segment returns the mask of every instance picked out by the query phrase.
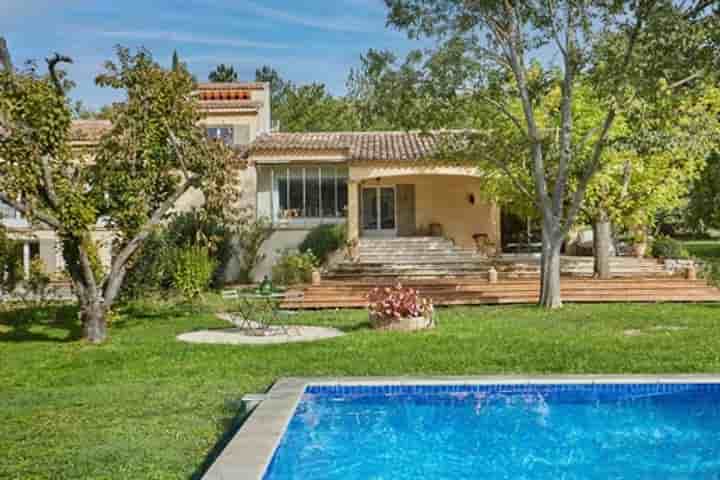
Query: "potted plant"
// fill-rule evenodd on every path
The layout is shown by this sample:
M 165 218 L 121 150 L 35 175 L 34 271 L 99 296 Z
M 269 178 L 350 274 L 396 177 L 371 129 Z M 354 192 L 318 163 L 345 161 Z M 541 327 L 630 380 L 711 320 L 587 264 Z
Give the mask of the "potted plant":
M 431 300 L 420 296 L 416 289 L 403 287 L 400 283 L 395 286 L 382 288 L 376 287 L 367 295 L 368 303 L 369 319 L 373 328 L 388 330 L 413 331 L 434 328 L 435 324 L 433 316 L 434 308 Z
M 637 228 L 633 233 L 633 243 L 632 248 L 634 256 L 640 258 L 644 257 L 647 251 L 648 245 L 648 239 L 647 234 L 644 228 Z

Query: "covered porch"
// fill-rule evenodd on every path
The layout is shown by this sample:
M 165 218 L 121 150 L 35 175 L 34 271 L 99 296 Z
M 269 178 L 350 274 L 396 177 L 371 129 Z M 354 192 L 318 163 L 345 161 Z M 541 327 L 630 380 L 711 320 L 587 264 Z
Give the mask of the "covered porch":
M 482 188 L 485 181 L 475 168 L 425 165 L 410 166 L 384 164 L 350 165 L 348 175 L 348 197 L 347 218 L 348 238 L 351 242 L 376 238 L 427 237 L 441 237 L 451 241 L 459 248 L 470 249 L 482 248 L 489 254 L 497 253 L 501 242 L 500 209 L 496 204 L 483 197 Z

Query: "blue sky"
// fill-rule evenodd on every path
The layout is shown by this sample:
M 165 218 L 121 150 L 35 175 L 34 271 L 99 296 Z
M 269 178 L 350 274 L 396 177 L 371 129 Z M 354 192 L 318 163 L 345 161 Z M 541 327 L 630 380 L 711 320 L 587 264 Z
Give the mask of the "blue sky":
M 6 36 L 16 66 L 28 59 L 41 60 L 56 51 L 72 56 L 76 63 L 67 70 L 78 85 L 72 96 L 94 109 L 117 98 L 117 93 L 94 86 L 94 78 L 102 69 L 103 61 L 112 58 L 114 45 L 149 48 L 161 63 L 168 64 L 175 48 L 199 79 L 205 80 L 209 72 L 219 63 L 233 64 L 243 80 L 253 80 L 256 67 L 267 64 L 277 69 L 283 77 L 299 83 L 318 81 L 325 83 L 334 94 L 343 94 L 349 69 L 359 63 L 359 55 L 371 48 L 387 48 L 402 54 L 421 45 L 406 39 L 404 34 L 385 27 L 386 8 L 382 0 L 0 0 L 0 34 Z

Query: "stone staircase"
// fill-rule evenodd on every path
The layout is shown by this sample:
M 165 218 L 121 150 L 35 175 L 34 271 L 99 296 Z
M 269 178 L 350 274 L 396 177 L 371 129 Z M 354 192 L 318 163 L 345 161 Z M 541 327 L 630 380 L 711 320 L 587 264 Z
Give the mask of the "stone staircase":
M 372 239 L 361 239 L 359 245 L 359 256 L 357 262 L 344 261 L 336 265 L 324 278 L 337 280 L 356 279 L 369 277 L 414 278 L 486 276 L 492 262 L 481 256 L 473 249 L 457 247 L 449 240 L 439 237 L 409 237 L 407 238 Z
M 328 280 L 347 281 L 367 281 L 372 282 L 383 279 L 393 279 L 406 280 L 439 278 L 472 279 L 487 279 L 490 267 L 497 269 L 500 279 L 538 279 L 540 270 L 539 255 L 505 255 L 489 258 L 479 255 L 474 248 L 463 248 L 455 245 L 452 241 L 439 237 L 408 237 L 404 238 L 372 239 L 361 239 L 359 245 L 359 256 L 356 262 L 345 260 L 335 265 L 322 277 Z M 653 259 L 622 257 L 612 257 L 610 266 L 613 277 L 631 278 L 648 278 L 669 277 L 663 265 Z M 593 276 L 593 258 L 564 256 L 561 260 L 561 270 L 564 275 L 581 278 Z

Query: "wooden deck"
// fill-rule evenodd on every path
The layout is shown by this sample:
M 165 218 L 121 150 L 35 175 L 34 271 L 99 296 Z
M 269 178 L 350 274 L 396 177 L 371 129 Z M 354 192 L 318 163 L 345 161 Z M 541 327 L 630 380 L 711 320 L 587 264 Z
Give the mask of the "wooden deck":
M 656 303 L 663 302 L 720 302 L 720 289 L 710 286 L 703 280 L 692 281 L 679 278 L 647 278 L 600 280 L 572 278 L 562 278 L 561 285 L 563 301 L 589 303 L 622 302 Z M 402 284 L 417 288 L 423 296 L 431 297 L 436 305 L 482 305 L 505 304 L 530 304 L 538 301 L 539 282 L 535 280 L 505 280 L 492 285 L 486 279 L 440 279 L 407 281 Z M 392 284 L 389 280 L 380 279 L 376 281 L 325 281 L 319 285 L 302 288 L 303 298 L 284 302 L 281 308 L 294 309 L 361 308 L 366 306 L 365 296 L 373 287 Z

